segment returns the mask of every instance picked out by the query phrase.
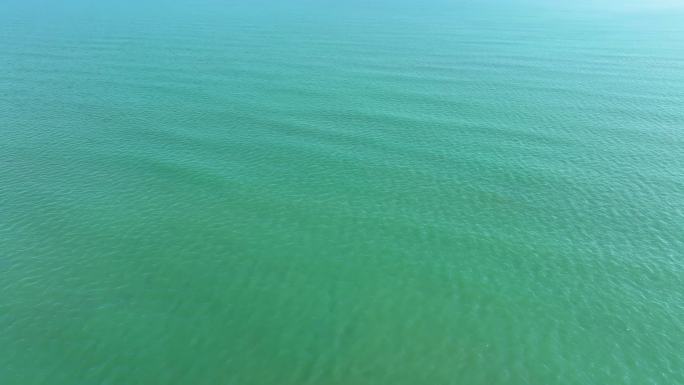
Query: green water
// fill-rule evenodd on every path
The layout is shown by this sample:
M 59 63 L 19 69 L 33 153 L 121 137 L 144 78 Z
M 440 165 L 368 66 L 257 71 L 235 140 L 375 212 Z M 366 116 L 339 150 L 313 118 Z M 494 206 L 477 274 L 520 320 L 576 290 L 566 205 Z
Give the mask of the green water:
M 684 384 L 684 5 L 665 1 L 372 1 L 75 1 L 2 0 L 0 10 L 0 385 L 142 384 L 325 385 Z

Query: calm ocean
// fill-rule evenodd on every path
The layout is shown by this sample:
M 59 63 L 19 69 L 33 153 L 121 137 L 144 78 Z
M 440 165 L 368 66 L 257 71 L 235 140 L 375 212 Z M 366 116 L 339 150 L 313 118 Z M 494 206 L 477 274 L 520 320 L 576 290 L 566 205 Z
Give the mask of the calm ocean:
M 119 0 L 0 0 L 0 385 L 671 385 L 684 384 L 684 3 L 676 1 L 410 0 L 351 1 L 259 0 Z

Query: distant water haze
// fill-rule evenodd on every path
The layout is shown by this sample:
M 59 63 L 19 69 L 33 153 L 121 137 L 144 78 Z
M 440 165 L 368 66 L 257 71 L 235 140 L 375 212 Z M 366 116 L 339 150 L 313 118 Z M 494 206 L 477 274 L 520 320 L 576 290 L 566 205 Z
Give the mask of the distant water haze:
M 457 0 L 343 1 L 266 0 L 248 1 L 75 1 L 2 0 L 0 10 L 0 384 L 283 385 L 524 385 L 684 384 L 684 6 L 675 1 L 461 1 Z

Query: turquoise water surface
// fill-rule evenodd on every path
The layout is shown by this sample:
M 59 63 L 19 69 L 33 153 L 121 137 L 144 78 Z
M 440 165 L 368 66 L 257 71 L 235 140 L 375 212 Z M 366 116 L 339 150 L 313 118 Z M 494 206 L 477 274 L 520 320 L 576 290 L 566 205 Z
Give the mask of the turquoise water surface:
M 325 385 L 684 384 L 684 3 L 673 1 L 467 1 L 141 0 L 65 1 L 1 0 L 0 13 L 0 385 L 168 385 Z

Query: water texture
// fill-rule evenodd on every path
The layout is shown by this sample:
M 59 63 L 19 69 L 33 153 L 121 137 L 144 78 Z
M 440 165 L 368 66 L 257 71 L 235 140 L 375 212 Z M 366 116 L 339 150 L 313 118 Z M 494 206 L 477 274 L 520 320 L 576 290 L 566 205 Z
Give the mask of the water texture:
M 317 385 L 684 384 L 684 3 L 663 1 L 346 1 L 84 1 L 0 1 L 0 385 L 153 384 Z

